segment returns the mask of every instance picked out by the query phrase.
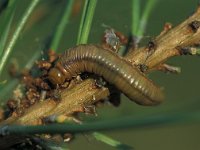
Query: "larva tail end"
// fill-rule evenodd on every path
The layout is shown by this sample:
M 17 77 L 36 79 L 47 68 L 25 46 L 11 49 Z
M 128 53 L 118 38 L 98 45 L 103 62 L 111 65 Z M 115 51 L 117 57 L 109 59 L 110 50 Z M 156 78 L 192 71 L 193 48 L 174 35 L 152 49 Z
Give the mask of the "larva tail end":
M 147 100 L 146 103 L 143 104 L 149 106 L 154 106 L 158 105 L 164 101 L 165 97 L 163 92 L 162 91 L 158 91 L 160 92 L 157 92 L 156 97 L 150 99 L 147 103 Z
M 135 102 L 140 105 L 147 106 L 154 106 L 158 105 L 164 101 L 165 97 L 163 92 L 162 91 L 158 91 L 160 92 L 157 92 L 155 96 L 151 97 L 143 97 L 141 100 L 141 98 L 136 100 L 134 99 Z

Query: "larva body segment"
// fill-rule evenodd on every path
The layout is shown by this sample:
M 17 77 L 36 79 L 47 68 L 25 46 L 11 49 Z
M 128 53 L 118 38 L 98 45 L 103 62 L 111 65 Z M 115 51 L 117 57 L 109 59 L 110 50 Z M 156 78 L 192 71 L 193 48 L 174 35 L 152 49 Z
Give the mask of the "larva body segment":
M 105 80 L 114 85 L 130 99 L 135 102 L 142 105 L 155 105 L 161 102 L 164 98 L 163 94 L 160 88 L 155 85 L 152 81 L 147 78 L 135 67 L 112 51 L 106 50 L 100 47 L 92 45 L 80 45 L 70 49 L 65 52 L 63 56 L 59 59 L 54 68 L 50 69 L 49 76 L 50 81 L 54 84 L 62 84 L 66 80 L 70 80 L 74 76 L 82 72 L 90 72 L 102 76 Z

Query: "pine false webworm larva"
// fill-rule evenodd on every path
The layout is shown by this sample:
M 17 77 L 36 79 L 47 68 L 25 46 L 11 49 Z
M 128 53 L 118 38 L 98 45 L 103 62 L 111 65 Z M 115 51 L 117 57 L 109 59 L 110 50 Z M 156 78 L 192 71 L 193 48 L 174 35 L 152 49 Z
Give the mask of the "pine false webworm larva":
M 104 49 L 98 46 L 92 45 L 80 45 L 70 49 L 66 51 L 56 63 L 56 65 L 50 70 L 48 79 L 54 84 L 62 84 L 66 80 L 68 80 L 82 72 L 87 72 L 94 73 L 103 77 L 107 81 L 115 86 L 122 92 L 130 99 L 135 102 L 142 105 L 155 105 L 161 102 L 164 98 L 162 90 L 158 87 L 134 66 L 124 59 L 116 54 L 116 53 L 109 50 Z

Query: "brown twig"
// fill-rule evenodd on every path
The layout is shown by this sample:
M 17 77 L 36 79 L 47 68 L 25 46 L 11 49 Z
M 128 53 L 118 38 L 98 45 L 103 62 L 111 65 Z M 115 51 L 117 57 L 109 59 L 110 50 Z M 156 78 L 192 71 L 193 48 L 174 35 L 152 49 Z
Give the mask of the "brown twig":
M 140 48 L 137 49 L 129 52 L 125 57 L 128 60 L 134 65 L 136 65 L 145 64 L 148 68 L 149 70 L 163 63 L 168 59 L 171 57 L 180 55 L 182 54 L 181 49 L 181 48 L 193 46 L 198 45 L 200 42 L 200 32 L 199 28 L 200 20 L 200 7 L 198 7 L 197 11 L 191 16 L 183 22 L 177 26 L 163 33 L 156 37 L 153 43 L 153 47 L 151 43 L 151 47 L 148 46 Z
M 14 115 L 10 117 L 6 120 L 0 123 L 0 125 L 12 124 L 29 125 L 37 125 L 42 123 L 42 119 L 49 116 L 54 115 L 58 116 L 63 114 L 67 116 L 71 115 L 75 112 L 84 112 L 84 109 L 88 106 L 94 105 L 95 103 L 109 95 L 109 91 L 108 89 L 103 87 L 101 88 L 97 87 L 95 81 L 92 79 L 88 79 L 83 81 L 79 84 L 77 84 L 69 89 L 64 89 L 60 94 L 60 98 L 57 102 L 53 99 L 48 99 L 38 103 L 27 109 L 22 116 L 16 116 Z
M 101 88 L 96 86 L 96 84 L 95 80 L 91 79 L 87 79 L 76 85 L 67 89 L 64 89 L 60 94 L 60 100 L 56 102 L 54 99 L 48 99 L 40 102 L 27 109 L 22 116 L 19 116 L 13 115 L 4 121 L 3 120 L 0 124 L 1 126 L 6 125 L 12 124 L 25 125 L 37 125 L 42 124 L 45 117 L 49 117 L 54 116 L 58 118 L 61 114 L 66 116 L 64 120 L 71 119 L 71 115 L 76 112 L 86 112 L 87 107 L 93 105 L 100 100 L 108 96 L 110 91 L 106 88 L 102 87 Z M 15 136 L 10 135 L 6 136 L 0 137 L 0 147 L 3 149 L 9 148 L 10 146 L 26 141 L 27 137 L 31 138 L 31 136 L 19 136 L 21 135 Z M 7 142 L 7 141 L 11 141 L 12 142 Z

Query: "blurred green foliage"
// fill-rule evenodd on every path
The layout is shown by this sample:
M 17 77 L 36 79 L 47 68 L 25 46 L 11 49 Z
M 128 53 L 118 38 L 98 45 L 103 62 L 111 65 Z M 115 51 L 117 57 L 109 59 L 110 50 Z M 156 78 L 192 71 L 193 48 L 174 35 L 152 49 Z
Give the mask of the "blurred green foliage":
M 199 57 L 191 56 L 183 56 L 181 57 L 173 58 L 168 61 L 170 64 L 174 64 L 182 68 L 182 72 L 180 75 L 166 74 L 158 72 L 151 74 L 150 78 L 164 87 L 166 95 L 166 99 L 164 103 L 156 107 L 149 107 L 139 106 L 136 104 L 123 97 L 122 104 L 117 109 L 112 106 L 108 106 L 98 109 L 98 117 L 90 116 L 85 119 L 104 119 L 117 118 L 125 116 L 133 116 L 140 117 L 157 114 L 195 110 L 199 110 L 200 100 L 200 91 L 199 93 L 200 82 L 199 78 L 200 74 L 199 65 L 200 65 L 200 61 Z M 9 77 L 7 70 L 12 59 L 16 59 L 21 69 L 29 61 L 33 54 L 39 51 L 44 51 L 57 24 L 64 9 L 65 0 L 49 0 L 48 2 L 43 0 L 37 8 L 35 12 L 27 23 L 25 28 L 22 32 L 6 65 L 6 68 L 0 81 L 8 80 L 5 84 L 8 84 L 13 78 Z M 192 123 L 190 124 L 177 124 L 139 129 L 131 129 L 120 131 L 114 131 L 106 132 L 104 133 L 123 143 L 133 146 L 136 150 L 157 149 L 167 150 L 170 149 L 180 149 L 184 150 L 193 149 L 199 149 L 200 145 L 199 141 L 200 137 L 199 123 Z M 128 35 L 131 31 L 131 1 L 109 0 L 99 0 L 97 6 L 93 21 L 88 43 L 101 43 L 101 37 L 105 29 L 101 24 L 105 24 L 114 28 Z M 185 1 L 181 0 L 159 0 L 159 1 L 148 21 L 147 28 L 144 39 L 144 43 L 153 37 L 159 34 L 162 29 L 165 22 L 171 22 L 174 26 L 181 22 L 194 12 L 197 7 L 198 0 Z M 81 16 L 80 11 L 72 13 L 67 28 L 65 29 L 63 37 L 58 49 L 61 52 L 70 47 L 76 45 L 76 40 L 78 33 L 80 18 Z M 113 148 L 95 140 L 91 135 L 84 136 L 84 134 L 79 136 L 68 146 L 72 149 L 99 149 L 113 150 Z M 16 9 L 18 11 L 11 26 L 11 34 L 15 27 L 15 22 L 17 22 L 28 4 L 27 0 L 21 0 Z M 149 0 L 141 0 L 142 7 L 140 11 L 144 10 L 144 4 Z M 6 99 L 10 96 L 10 92 L 4 97 L 0 97 L 0 100 Z M 0 16 L 0 25 L 2 22 L 2 16 L 4 12 Z

